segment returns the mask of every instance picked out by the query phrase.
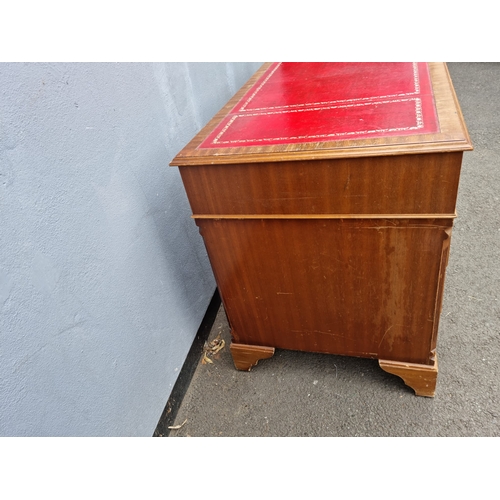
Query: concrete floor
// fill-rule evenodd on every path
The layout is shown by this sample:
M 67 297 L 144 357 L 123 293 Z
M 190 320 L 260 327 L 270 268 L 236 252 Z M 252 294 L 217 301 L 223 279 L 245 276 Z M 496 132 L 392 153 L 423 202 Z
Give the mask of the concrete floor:
M 444 301 L 438 338 L 439 374 L 435 398 L 417 397 L 399 378 L 382 371 L 375 360 L 277 350 L 273 358 L 261 361 L 251 372 L 236 372 L 229 352 L 230 334 L 224 311 L 220 310 L 208 340 L 220 334 L 227 344 L 212 364 L 199 364 L 176 417 L 175 425 L 185 424 L 179 429 L 171 431 L 170 437 L 177 436 L 500 436 L 500 430 L 500 309 L 498 293 L 500 289 L 500 83 L 500 63 L 449 63 L 449 68 L 475 150 L 465 153 L 449 262 L 446 279 Z

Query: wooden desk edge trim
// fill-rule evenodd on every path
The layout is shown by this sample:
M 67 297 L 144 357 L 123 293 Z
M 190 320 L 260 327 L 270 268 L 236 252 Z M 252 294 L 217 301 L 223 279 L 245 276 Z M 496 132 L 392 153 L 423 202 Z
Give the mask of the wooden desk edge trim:
M 465 141 L 469 144 L 470 148 L 469 150 L 474 150 L 465 122 L 461 108 L 452 80 L 448 67 L 446 63 L 444 63 L 444 68 L 447 75 L 451 93 L 453 97 L 459 121 L 464 135 Z
M 228 155 L 197 156 L 189 157 L 177 156 L 169 163 L 169 167 L 194 166 L 199 166 L 215 164 L 232 164 L 255 163 L 290 161 L 339 159 L 362 157 L 389 156 L 435 153 L 446 153 L 472 151 L 473 147 L 470 142 L 458 140 L 454 141 L 438 142 L 433 144 L 425 143 L 408 144 L 404 146 L 400 144 L 363 147 L 352 147 L 348 149 L 318 149 L 314 151 L 272 152 L 264 152 L 244 153 Z
M 250 214 L 193 214 L 190 218 L 197 219 L 212 219 L 216 220 L 227 219 L 238 219 L 242 220 L 249 219 L 276 219 L 280 220 L 289 219 L 372 219 L 455 219 L 458 215 L 455 213 L 453 214 Z

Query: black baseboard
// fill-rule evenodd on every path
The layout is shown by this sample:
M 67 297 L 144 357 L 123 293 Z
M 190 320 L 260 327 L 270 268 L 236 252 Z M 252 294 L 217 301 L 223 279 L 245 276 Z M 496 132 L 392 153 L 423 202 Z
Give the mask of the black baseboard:
M 167 437 L 170 432 L 169 426 L 172 426 L 174 422 L 183 399 L 202 355 L 205 342 L 207 340 L 216 317 L 221 303 L 221 299 L 218 290 L 216 289 L 188 354 L 162 414 L 152 437 Z

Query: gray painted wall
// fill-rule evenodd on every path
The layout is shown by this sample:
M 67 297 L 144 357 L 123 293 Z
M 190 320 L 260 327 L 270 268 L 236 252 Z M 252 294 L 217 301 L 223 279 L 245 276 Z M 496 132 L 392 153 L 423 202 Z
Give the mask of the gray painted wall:
M 200 236 L 193 221 L 177 168 L 167 167 L 173 157 L 259 67 L 261 63 L 200 63 L 0 64 L 0 436 L 151 436 L 160 417 L 216 286 Z

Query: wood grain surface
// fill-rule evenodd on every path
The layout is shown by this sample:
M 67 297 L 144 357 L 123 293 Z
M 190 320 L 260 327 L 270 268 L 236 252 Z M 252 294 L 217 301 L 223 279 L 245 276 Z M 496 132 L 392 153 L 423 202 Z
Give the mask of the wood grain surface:
M 404 155 L 373 158 L 356 158 L 290 162 L 268 162 L 260 164 L 210 165 L 194 168 L 181 166 L 180 171 L 194 216 L 209 215 L 214 216 L 264 214 L 280 215 L 299 214 L 439 214 L 454 215 L 462 156 L 462 152 Z
M 351 355 L 426 364 L 430 362 L 438 325 L 443 273 L 441 257 L 451 224 L 450 220 L 394 220 L 390 219 L 360 220 L 204 220 L 197 221 L 206 244 L 235 342 L 288 349 Z

